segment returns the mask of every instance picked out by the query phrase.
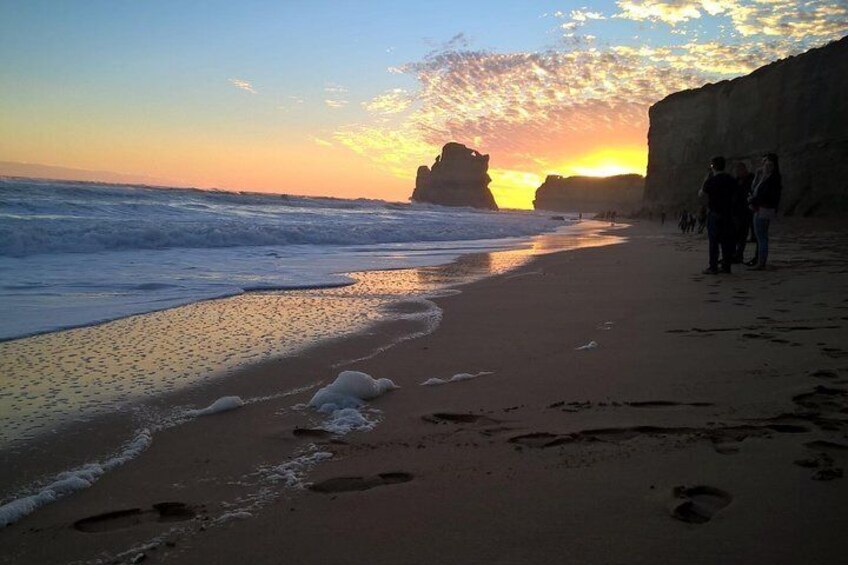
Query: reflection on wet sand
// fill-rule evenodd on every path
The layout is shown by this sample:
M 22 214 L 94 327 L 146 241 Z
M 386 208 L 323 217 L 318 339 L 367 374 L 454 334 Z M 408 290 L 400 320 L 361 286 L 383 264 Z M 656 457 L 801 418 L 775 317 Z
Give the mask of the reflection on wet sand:
M 133 400 L 172 391 L 274 356 L 289 356 L 317 342 L 361 331 L 373 323 L 403 315 L 424 314 L 434 307 L 424 300 L 449 287 L 509 271 L 535 255 L 559 250 L 615 244 L 623 238 L 599 232 L 605 225 L 592 222 L 572 226 L 562 232 L 538 236 L 522 248 L 469 255 L 449 264 L 433 267 L 354 273 L 356 284 L 344 287 L 295 291 L 250 293 L 225 299 L 207 301 L 101 324 L 0 343 L 0 448 L 36 436 L 64 422 L 110 411 Z M 398 309 L 399 300 L 408 304 Z

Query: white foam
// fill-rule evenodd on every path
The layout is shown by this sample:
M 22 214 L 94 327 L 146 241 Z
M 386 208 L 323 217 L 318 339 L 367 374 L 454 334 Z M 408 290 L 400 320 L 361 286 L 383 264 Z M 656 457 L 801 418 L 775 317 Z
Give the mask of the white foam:
M 353 408 L 344 408 L 342 409 L 333 411 L 327 421 L 325 421 L 319 428 L 335 434 L 342 435 L 354 431 L 371 431 L 378 423 L 376 419 L 368 419 L 359 409 Z
M 221 523 L 230 521 L 235 520 L 244 520 L 249 519 L 253 517 L 253 513 L 246 511 L 234 511 L 232 512 L 228 512 L 222 515 L 215 520 L 216 522 Z
M 357 371 L 342 371 L 334 382 L 320 389 L 309 402 L 309 406 L 320 412 L 329 414 L 345 408 L 357 408 L 363 405 L 365 400 L 369 400 L 378 397 L 390 390 L 399 388 L 394 382 L 387 378 L 375 379 L 365 373 Z
M 585 345 L 575 348 L 575 350 L 590 350 L 595 349 L 599 347 L 599 344 L 595 341 L 591 341 Z
M 489 375 L 494 373 L 488 371 L 484 371 L 473 374 L 467 373 L 459 373 L 454 375 L 447 380 L 435 377 L 428 379 L 420 384 L 420 386 L 436 386 L 475 379 L 481 376 Z
M 305 484 L 303 479 L 307 471 L 317 464 L 333 457 L 332 452 L 316 451 L 302 455 L 272 469 L 269 479 L 274 482 L 282 482 L 287 488 L 303 488 Z
M 209 406 L 203 409 L 193 410 L 188 410 L 187 415 L 192 416 L 204 416 L 216 414 L 222 412 L 233 410 L 244 406 L 245 402 L 238 396 L 226 396 L 218 399 Z
M 38 492 L 19 498 L 0 506 L 0 528 L 5 527 L 17 521 L 41 507 L 52 502 L 66 495 L 89 487 L 105 473 L 123 464 L 136 457 L 153 443 L 149 430 L 144 429 L 115 456 L 101 463 L 91 463 L 70 471 L 60 473 L 48 484 L 39 488 Z
M 437 329 L 441 322 L 443 311 L 433 302 L 425 297 L 413 300 L 404 300 L 408 302 L 415 302 L 426 306 L 423 311 L 398 315 L 395 319 L 415 322 L 423 325 L 421 330 L 407 334 L 398 335 L 388 342 L 377 347 L 366 355 L 352 359 L 343 360 L 335 364 L 333 368 L 370 359 L 387 350 L 403 342 L 429 335 Z M 433 297 L 450 296 L 461 292 L 454 289 L 442 289 L 430 295 Z
M 436 386 L 443 385 L 448 383 L 448 381 L 443 379 L 434 377 L 427 380 L 419 384 L 422 386 Z

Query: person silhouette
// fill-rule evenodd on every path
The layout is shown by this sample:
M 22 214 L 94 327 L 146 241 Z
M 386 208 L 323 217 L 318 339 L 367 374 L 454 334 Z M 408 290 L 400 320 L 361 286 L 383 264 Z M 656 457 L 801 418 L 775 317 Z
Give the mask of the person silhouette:
M 771 221 L 775 218 L 779 204 L 782 190 L 782 181 L 777 154 L 769 153 L 763 156 L 762 164 L 753 182 L 752 194 L 749 199 L 749 204 L 754 216 L 754 229 L 757 240 L 757 252 L 754 258 L 748 264 L 754 270 L 765 270 L 769 251 L 769 229 Z
M 699 196 L 706 195 L 708 199 L 706 224 L 709 244 L 709 266 L 702 273 L 707 274 L 719 274 L 719 250 L 721 250 L 721 272 L 730 274 L 734 245 L 733 218 L 732 213 L 733 197 L 736 190 L 736 181 L 725 170 L 726 160 L 721 156 L 715 156 L 710 161 L 710 170 L 699 192 Z

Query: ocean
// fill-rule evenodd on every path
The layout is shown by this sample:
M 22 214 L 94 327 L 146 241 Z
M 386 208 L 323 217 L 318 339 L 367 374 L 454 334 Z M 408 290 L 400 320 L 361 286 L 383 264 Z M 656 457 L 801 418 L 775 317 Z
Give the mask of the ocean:
M 446 263 L 463 254 L 523 245 L 529 236 L 558 229 L 564 222 L 551 219 L 549 214 L 529 212 L 493 212 L 368 200 L 352 200 L 59 181 L 0 178 L 0 340 L 88 325 L 205 300 L 255 291 L 332 287 L 353 282 L 347 273 L 368 270 L 395 269 Z
M 266 359 L 291 355 L 320 342 L 353 335 L 386 320 L 401 320 L 416 328 L 411 333 L 433 331 L 442 313 L 430 299 L 462 282 L 510 270 L 539 250 L 539 234 L 565 229 L 572 223 L 534 212 L 495 212 L 368 200 L 351 200 L 58 181 L 1 178 L 0 183 L 0 447 L 24 447 L 38 437 L 102 415 L 137 411 L 140 402 L 210 381 Z M 145 412 L 145 426 L 172 416 Z M 285 384 L 293 389 L 306 384 L 306 380 Z M 461 270 L 453 262 L 465 256 Z
M 433 299 L 461 292 L 459 285 L 515 269 L 537 254 L 619 243 L 622 238 L 606 233 L 606 225 L 528 211 L 500 212 L 365 200 L 349 200 L 58 181 L 0 178 L 0 456 L 10 463 L 0 470 L 0 528 L 46 504 L 92 484 L 103 474 L 139 456 L 162 431 L 186 423 L 220 405 L 239 406 L 302 394 L 323 384 L 326 375 L 284 373 L 264 385 L 262 394 L 246 394 L 236 375 L 245 367 L 277 358 L 290 357 L 320 343 L 356 335 L 371 343 L 356 358 L 331 361 L 339 370 L 405 340 L 434 331 L 441 321 L 442 310 Z M 205 410 L 210 388 L 225 395 Z

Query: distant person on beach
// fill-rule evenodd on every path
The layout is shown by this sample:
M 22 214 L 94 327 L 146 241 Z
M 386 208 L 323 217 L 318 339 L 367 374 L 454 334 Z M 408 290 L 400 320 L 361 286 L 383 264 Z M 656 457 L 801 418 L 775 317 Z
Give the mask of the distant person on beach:
M 744 253 L 749 233 L 752 229 L 753 214 L 749 205 L 754 177 L 749 171 L 744 162 L 736 162 L 734 173 L 737 186 L 734 194 L 733 213 L 733 218 L 735 233 L 735 246 L 733 258 L 733 263 L 742 263 L 744 259 Z
M 725 157 L 717 156 L 710 160 L 710 170 L 699 192 L 699 196 L 708 196 L 707 230 L 709 245 L 709 267 L 702 272 L 706 274 L 719 274 L 719 251 L 721 248 L 721 272 L 731 273 L 731 262 L 734 250 L 733 211 L 733 200 L 736 189 L 736 180 L 725 172 Z
M 765 270 L 769 252 L 768 235 L 771 220 L 775 218 L 779 204 L 782 190 L 782 182 L 777 154 L 769 153 L 763 157 L 762 164 L 753 181 L 752 193 L 749 199 L 750 208 L 754 218 L 753 222 L 757 243 L 757 251 L 755 257 L 746 264 L 755 270 Z

